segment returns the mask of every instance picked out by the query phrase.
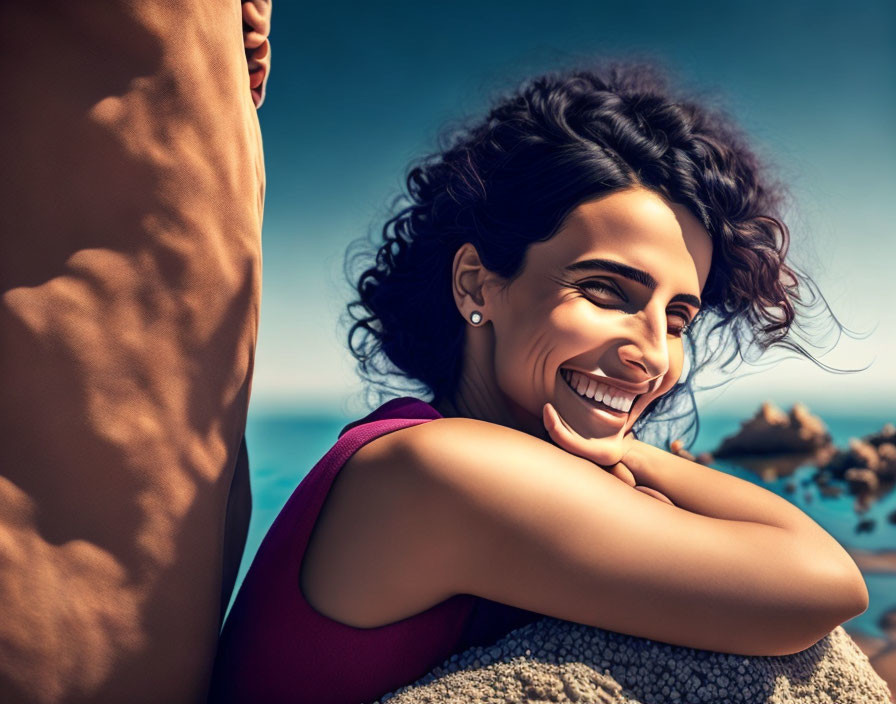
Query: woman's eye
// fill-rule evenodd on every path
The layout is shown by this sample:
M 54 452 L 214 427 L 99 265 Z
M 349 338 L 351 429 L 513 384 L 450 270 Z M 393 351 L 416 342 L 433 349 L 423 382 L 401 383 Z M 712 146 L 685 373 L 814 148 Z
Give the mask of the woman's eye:
M 579 282 L 578 287 L 591 291 L 597 291 L 610 294 L 624 300 L 627 300 L 616 288 L 602 281 L 596 280 Z M 690 326 L 690 322 L 686 314 L 676 311 L 671 311 L 670 315 L 681 320 L 682 325 L 669 325 L 667 329 L 670 334 L 679 337 L 686 333 Z
M 679 326 L 674 326 L 670 325 L 668 328 L 669 333 L 679 337 L 685 333 L 690 326 L 688 319 L 680 313 L 673 313 L 674 316 L 679 318 L 684 321 L 684 324 Z
M 581 288 L 606 292 L 617 296 L 621 296 L 614 288 L 600 281 L 586 281 L 579 284 Z

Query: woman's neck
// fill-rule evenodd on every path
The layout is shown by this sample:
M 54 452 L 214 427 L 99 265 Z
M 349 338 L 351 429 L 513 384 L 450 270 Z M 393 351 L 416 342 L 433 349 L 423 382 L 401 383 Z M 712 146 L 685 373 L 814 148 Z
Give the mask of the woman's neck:
M 537 418 L 514 402 L 501 392 L 493 378 L 483 373 L 481 368 L 474 363 L 465 365 L 453 397 L 443 399 L 433 407 L 444 417 L 466 417 L 501 425 L 527 433 L 543 439 L 548 437 L 540 417 Z

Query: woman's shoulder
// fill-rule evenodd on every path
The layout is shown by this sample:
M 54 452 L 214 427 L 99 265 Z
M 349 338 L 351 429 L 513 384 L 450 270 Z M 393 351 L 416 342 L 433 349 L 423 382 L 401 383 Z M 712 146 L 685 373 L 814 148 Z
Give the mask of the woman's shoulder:
M 535 446 L 559 451 L 555 446 L 526 433 L 498 424 L 462 416 L 445 416 L 431 403 L 414 397 L 404 396 L 386 401 L 368 414 L 344 426 L 339 434 L 339 439 L 359 445 L 348 460 L 354 466 L 375 460 L 387 460 L 392 465 L 401 459 L 410 460 L 414 466 L 426 465 L 426 458 L 456 456 L 453 451 L 472 452 L 478 458 L 489 448 L 521 447 L 531 450 Z
M 482 473 L 482 467 L 529 465 L 533 457 L 555 456 L 571 457 L 552 444 L 528 434 L 502 425 L 467 417 L 444 416 L 427 403 L 412 398 L 415 403 L 408 402 L 400 408 L 378 409 L 373 420 L 365 419 L 366 424 L 398 417 L 425 417 L 426 421 L 409 424 L 397 424 L 394 429 L 376 431 L 376 436 L 357 449 L 346 463 L 347 474 L 365 473 L 368 477 L 375 475 L 380 482 L 400 486 L 409 486 L 424 481 L 431 487 L 433 480 L 441 484 L 448 474 L 458 481 L 467 470 L 475 477 Z
M 349 423 L 343 427 L 339 434 L 340 440 L 348 431 L 376 422 L 390 420 L 432 420 L 443 417 L 431 404 L 418 398 L 406 396 L 386 400 L 365 416 Z
M 357 462 L 375 461 L 408 471 L 443 470 L 457 474 L 465 467 L 475 468 L 484 464 L 508 466 L 518 460 L 517 466 L 530 464 L 532 459 L 563 459 L 573 457 L 551 443 L 522 431 L 498 424 L 467 417 L 439 416 L 430 422 L 413 425 L 380 437 L 360 450 Z
M 452 596 L 449 582 L 431 568 L 421 575 L 420 566 L 429 563 L 433 543 L 431 513 L 436 497 L 413 461 L 407 461 L 426 440 L 419 430 L 436 423 L 456 420 L 443 418 L 433 407 L 419 399 L 404 397 L 386 402 L 366 416 L 344 427 L 339 439 L 354 449 L 341 466 L 320 512 L 300 568 L 301 587 L 307 602 L 323 615 L 356 628 L 378 628 L 419 613 Z M 449 422 L 444 426 L 451 434 L 456 424 Z
M 617 500 L 623 482 L 594 471 L 592 465 L 539 438 L 505 426 L 471 418 L 442 417 L 384 434 L 360 447 L 345 463 L 320 521 L 321 525 L 305 559 L 301 585 L 307 598 L 320 612 L 356 627 L 376 627 L 419 612 L 456 594 L 470 594 L 539 614 L 551 612 L 547 590 L 542 601 L 533 600 L 512 577 L 522 564 L 551 558 L 542 552 L 545 543 L 555 546 L 558 560 L 568 559 L 569 513 L 580 514 L 578 496 L 590 486 L 586 474 L 609 486 L 609 500 Z M 500 542 L 516 560 L 492 571 L 498 560 L 489 550 Z M 546 520 L 544 515 L 567 516 L 567 521 Z M 363 595 L 354 587 L 364 583 Z
M 501 426 L 468 418 L 444 417 L 420 399 L 394 399 L 351 425 L 342 433 L 368 434 L 371 439 L 354 437 L 354 442 L 363 442 L 343 464 L 323 506 L 303 561 L 300 578 L 305 599 L 322 613 L 345 624 L 361 628 L 378 627 L 420 612 L 456 594 L 450 572 L 451 560 L 439 558 L 457 527 L 452 517 L 458 488 L 483 481 L 482 463 L 493 464 L 485 455 L 502 447 L 505 460 L 511 444 L 494 441 L 509 433 L 549 446 L 522 433 Z M 421 421 L 413 424 L 389 423 L 386 429 L 373 423 L 398 419 Z M 450 474 L 458 487 L 454 489 L 437 477 Z

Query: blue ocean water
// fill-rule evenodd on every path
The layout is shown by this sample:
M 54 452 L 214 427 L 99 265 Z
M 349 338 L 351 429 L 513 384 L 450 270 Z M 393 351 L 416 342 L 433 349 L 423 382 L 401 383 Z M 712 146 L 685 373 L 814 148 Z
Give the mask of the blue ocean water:
M 248 419 L 246 435 L 249 453 L 253 500 L 253 510 L 247 544 L 237 583 L 239 585 L 266 532 L 292 492 L 307 473 L 336 440 L 342 427 L 356 418 L 295 413 L 252 413 Z M 822 496 L 809 478 L 817 470 L 811 466 L 799 467 L 792 475 L 768 482 L 749 469 L 717 460 L 712 467 L 764 487 L 794 503 L 847 548 L 877 549 L 896 549 L 896 525 L 887 521 L 887 515 L 896 511 L 896 490 L 876 503 L 861 518 L 853 509 L 854 498 L 846 491 L 839 497 Z M 845 624 L 848 629 L 854 628 L 870 635 L 884 636 L 877 621 L 883 613 L 896 607 L 896 574 L 865 574 L 870 596 L 869 610 Z M 845 447 L 850 437 L 860 437 L 879 430 L 890 419 L 878 417 L 839 417 L 824 415 L 824 419 L 836 445 Z M 721 414 L 702 414 L 700 432 L 691 451 L 698 452 L 715 448 L 723 438 L 737 430 L 743 417 Z M 875 520 L 874 528 L 866 533 L 855 530 L 860 520 Z M 797 491 L 789 494 L 784 487 L 790 482 L 797 484 Z

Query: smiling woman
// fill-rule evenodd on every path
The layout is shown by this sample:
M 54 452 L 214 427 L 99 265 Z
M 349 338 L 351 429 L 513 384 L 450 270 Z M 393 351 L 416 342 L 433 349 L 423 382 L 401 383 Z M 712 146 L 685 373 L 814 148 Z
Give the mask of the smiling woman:
M 393 398 L 344 429 L 335 445 L 306 476 L 266 536 L 242 586 L 222 635 L 216 671 L 216 697 L 225 701 L 365 702 L 415 679 L 455 651 L 491 642 L 519 625 L 547 616 L 666 643 L 744 655 L 779 655 L 803 650 L 867 607 L 867 590 L 855 565 L 835 540 L 789 502 L 757 486 L 665 452 L 635 438 L 653 417 L 689 390 L 689 378 L 720 350 L 709 338 L 733 341 L 735 353 L 778 344 L 801 350 L 788 336 L 814 287 L 785 262 L 788 234 L 778 211 L 783 198 L 729 118 L 670 90 L 656 67 L 618 63 L 535 78 L 499 101 L 484 118 L 449 136 L 443 148 L 411 169 L 407 178 L 408 204 L 387 222 L 373 251 L 362 251 L 348 343 L 380 402 L 401 378 L 427 398 Z M 681 382 L 688 352 L 692 371 Z

